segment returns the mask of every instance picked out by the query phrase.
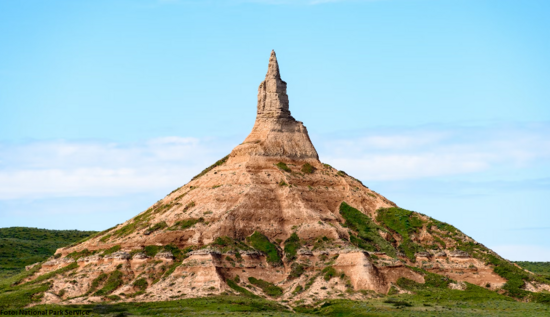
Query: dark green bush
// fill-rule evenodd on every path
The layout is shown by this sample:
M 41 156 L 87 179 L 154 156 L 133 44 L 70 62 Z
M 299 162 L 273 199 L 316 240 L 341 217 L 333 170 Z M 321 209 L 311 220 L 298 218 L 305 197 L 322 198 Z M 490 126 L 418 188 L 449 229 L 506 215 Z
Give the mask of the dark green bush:
M 268 238 L 259 232 L 255 231 L 251 236 L 247 238 L 248 243 L 257 250 L 264 252 L 267 256 L 267 261 L 273 264 L 280 265 L 281 263 L 281 258 L 279 254 L 278 250 L 276 246 L 270 242 Z
M 291 267 L 291 271 L 289 274 L 288 278 L 290 279 L 294 279 L 299 277 L 305 272 L 305 268 L 307 268 L 302 264 L 296 263 L 292 263 Z
M 291 169 L 285 164 L 286 163 L 280 162 L 276 164 L 277 167 L 282 170 L 286 172 L 291 172 Z
M 297 234 L 296 233 L 292 233 L 292 235 L 285 241 L 284 248 L 284 252 L 286 256 L 286 261 L 291 261 L 296 258 L 297 250 L 301 247 L 301 243 L 299 238 Z
M 154 257 L 161 249 L 161 247 L 154 245 L 149 245 L 144 248 L 144 252 L 147 256 L 152 257 Z
M 324 280 L 327 281 L 328 281 L 334 277 L 336 277 L 338 274 L 335 269 L 331 266 L 327 266 L 329 267 L 325 267 L 322 271 L 324 274 Z
M 314 173 L 315 169 L 311 164 L 307 163 L 306 163 L 302 165 L 301 171 L 306 174 L 310 174 Z

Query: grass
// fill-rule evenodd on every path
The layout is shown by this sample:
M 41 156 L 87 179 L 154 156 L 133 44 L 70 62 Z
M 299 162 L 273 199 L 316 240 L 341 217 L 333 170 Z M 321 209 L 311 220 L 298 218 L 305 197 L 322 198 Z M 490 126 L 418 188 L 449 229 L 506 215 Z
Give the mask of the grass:
M 423 225 L 423 221 L 411 211 L 396 207 L 390 208 L 384 208 L 378 210 L 377 221 L 384 224 L 386 226 L 403 237 L 407 237 L 411 234 L 416 233 Z
M 257 279 L 253 277 L 249 277 L 248 280 L 250 283 L 262 289 L 263 292 L 267 295 L 273 297 L 280 297 L 283 293 L 283 292 L 282 288 L 275 286 L 274 284 L 261 279 Z
M 229 155 L 228 155 L 217 161 L 213 164 L 202 171 L 197 175 L 192 178 L 191 181 L 195 180 L 199 178 L 207 173 L 216 167 L 224 165 L 227 161 L 229 157 Z
M 197 206 L 196 205 L 194 201 L 189 202 L 184 208 L 183 211 L 184 214 L 186 212 L 193 207 Z
M 109 255 L 120 250 L 121 248 L 121 246 L 120 245 L 116 245 L 112 247 L 103 251 L 103 255 Z
M 168 227 L 168 226 L 165 221 L 163 221 L 158 223 L 157 223 L 151 227 L 148 228 L 147 233 L 150 234 L 156 231 L 161 230 Z
M 215 239 L 211 246 L 219 250 L 224 253 L 230 251 L 234 251 L 237 261 L 241 261 L 242 257 L 238 251 L 241 250 L 251 250 L 252 248 L 243 242 L 234 239 L 226 236 L 220 236 Z
M 238 285 L 237 282 L 229 279 L 225 281 L 226 282 L 230 288 L 247 297 L 253 298 L 257 298 L 259 297 L 246 289 Z
M 17 309 L 28 305 L 32 303 L 37 302 L 42 298 L 44 292 L 49 289 L 50 285 L 46 283 L 38 285 L 29 285 L 14 287 L 8 291 L 4 290 L 0 292 L 0 310 Z
M 102 272 L 100 275 L 93 280 L 92 281 L 91 285 L 86 294 L 90 294 L 95 291 L 98 287 L 106 281 L 108 277 L 108 275 Z
M 38 262 L 43 261 L 54 254 L 57 249 L 82 240 L 94 235 L 98 232 L 92 231 L 62 230 L 51 230 L 34 228 L 18 227 L 11 227 L 7 228 L 0 228 L 0 278 L 14 275 L 23 270 L 25 266 Z
M 395 257 L 396 255 L 396 250 L 389 242 L 380 236 L 379 230 L 385 230 L 373 222 L 371 218 L 365 215 L 358 210 L 352 207 L 343 201 L 340 206 L 340 213 L 346 221 L 344 225 L 358 234 L 350 234 L 350 242 L 359 247 L 369 251 L 380 251 L 384 252 L 390 256 Z
M 97 252 L 98 251 L 89 251 L 88 249 L 84 249 L 81 251 L 77 251 L 69 253 L 66 257 L 71 258 L 76 260 L 82 257 L 90 256 L 91 255 Z
M 284 252 L 286 257 L 286 261 L 291 261 L 295 259 L 296 258 L 297 250 L 301 247 L 301 243 L 299 238 L 297 234 L 296 233 L 292 233 L 292 234 L 284 243 Z
M 281 170 L 287 172 L 292 172 L 292 171 L 285 163 L 281 162 L 280 162 L 275 165 Z
M 170 229 L 171 230 L 184 230 L 192 227 L 198 223 L 204 222 L 204 218 L 200 217 L 202 218 L 192 218 L 176 222 Z
M 88 310 L 94 315 L 119 316 L 225 316 L 267 316 L 297 316 L 280 304 L 257 297 L 226 296 L 213 296 L 202 298 L 195 298 L 161 302 L 125 303 L 117 303 L 107 304 L 103 303 L 88 305 L 70 305 L 66 306 L 50 305 L 42 305 L 35 308 L 35 310 L 58 310 L 65 311 Z
M 345 172 L 341 170 L 337 172 L 337 175 L 343 177 L 347 176 L 349 175 Z
M 144 251 L 145 254 L 150 257 L 154 257 L 161 249 L 162 247 L 154 245 L 147 245 L 149 246 L 145 246 Z
M 519 261 L 515 261 L 517 262 L 512 262 L 534 273 L 547 276 L 550 276 L 550 262 L 539 262 Z
M 123 273 L 117 270 L 114 270 L 109 276 L 109 277 L 105 283 L 105 285 L 101 289 L 94 293 L 94 296 L 103 296 L 107 295 L 111 293 L 121 286 L 123 283 L 123 278 L 122 280 Z
M 78 263 L 74 262 L 70 264 L 69 265 L 59 269 L 39 276 L 35 279 L 27 283 L 28 284 L 37 284 L 47 280 L 55 276 L 75 269 L 78 268 Z
M 259 232 L 255 231 L 251 236 L 247 238 L 247 242 L 254 248 L 259 251 L 264 252 L 267 256 L 267 261 L 274 265 L 281 265 L 282 263 L 277 247 L 272 243 L 270 242 L 268 238 Z
M 411 235 L 418 232 L 423 227 L 424 223 L 414 212 L 396 207 L 384 208 L 378 210 L 378 214 L 376 220 L 392 231 L 397 233 L 402 237 L 402 241 L 398 248 L 412 261 L 416 261 L 415 253 L 426 250 L 422 246 L 417 244 L 410 239 Z

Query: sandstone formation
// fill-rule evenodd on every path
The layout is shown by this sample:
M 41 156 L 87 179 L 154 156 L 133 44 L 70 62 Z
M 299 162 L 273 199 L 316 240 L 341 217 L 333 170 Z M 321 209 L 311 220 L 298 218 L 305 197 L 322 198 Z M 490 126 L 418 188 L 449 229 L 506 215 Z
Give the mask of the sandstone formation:
M 490 259 L 505 261 L 452 226 L 424 215 L 399 208 L 392 202 L 347 174 L 321 162 L 304 125 L 291 116 L 285 82 L 281 78 L 276 55 L 272 51 L 265 80 L 259 85 L 256 121 L 249 136 L 228 155 L 135 217 L 82 242 L 59 250 L 51 260 L 31 269 L 37 270 L 27 281 L 52 272 L 52 286 L 42 302 L 83 303 L 113 300 L 132 301 L 157 301 L 224 293 L 238 293 L 248 296 L 262 296 L 281 301 L 306 304 L 324 298 L 344 298 L 358 299 L 386 293 L 404 279 L 423 284 L 429 273 L 439 274 L 453 280 L 449 287 L 463 289 L 466 282 L 493 289 L 501 288 L 506 280 L 494 272 Z M 530 289 L 541 289 L 545 286 L 529 284 Z

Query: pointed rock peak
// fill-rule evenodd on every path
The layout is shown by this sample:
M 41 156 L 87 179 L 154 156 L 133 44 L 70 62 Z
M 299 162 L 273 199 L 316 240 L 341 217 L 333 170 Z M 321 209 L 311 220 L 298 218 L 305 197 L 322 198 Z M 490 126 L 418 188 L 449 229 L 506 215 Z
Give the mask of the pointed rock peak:
M 289 110 L 289 100 L 286 92 L 287 84 L 281 79 L 276 54 L 272 51 L 270 57 L 266 77 L 261 83 L 258 90 L 257 117 L 252 131 L 242 144 L 236 147 L 230 155 L 229 162 L 249 162 L 246 164 L 263 164 L 265 158 L 279 162 L 287 160 L 307 160 L 311 163 L 318 162 L 318 155 L 310 139 L 306 128 L 303 123 L 294 119 Z
M 273 50 L 272 49 L 271 53 L 268 66 L 268 70 L 266 76 L 266 78 L 270 77 L 274 77 L 280 80 L 280 75 L 279 68 L 275 51 Z
M 290 114 L 288 97 L 286 91 L 287 84 L 281 79 L 276 55 L 274 50 L 272 50 L 268 66 L 268 70 L 264 81 L 260 84 L 258 92 L 257 119 L 262 118 L 286 118 L 293 119 Z

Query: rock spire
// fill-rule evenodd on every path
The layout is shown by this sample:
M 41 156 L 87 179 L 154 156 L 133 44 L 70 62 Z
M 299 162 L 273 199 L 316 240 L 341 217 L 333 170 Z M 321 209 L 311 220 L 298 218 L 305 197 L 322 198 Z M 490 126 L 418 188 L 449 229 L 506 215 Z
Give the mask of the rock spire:
M 292 118 L 289 109 L 289 101 L 287 93 L 286 94 L 287 83 L 281 79 L 279 68 L 275 51 L 272 50 L 268 66 L 268 70 L 264 81 L 260 85 L 258 91 L 257 118 Z
M 261 83 L 258 90 L 258 99 L 256 120 L 252 131 L 242 144 L 234 148 L 230 156 L 230 162 L 248 162 L 254 165 L 263 159 L 280 160 L 290 159 L 295 160 L 318 161 L 318 155 L 310 139 L 306 128 L 303 123 L 294 119 L 289 110 L 289 100 L 286 91 L 287 83 L 282 80 L 275 52 L 271 51 L 266 77 Z

